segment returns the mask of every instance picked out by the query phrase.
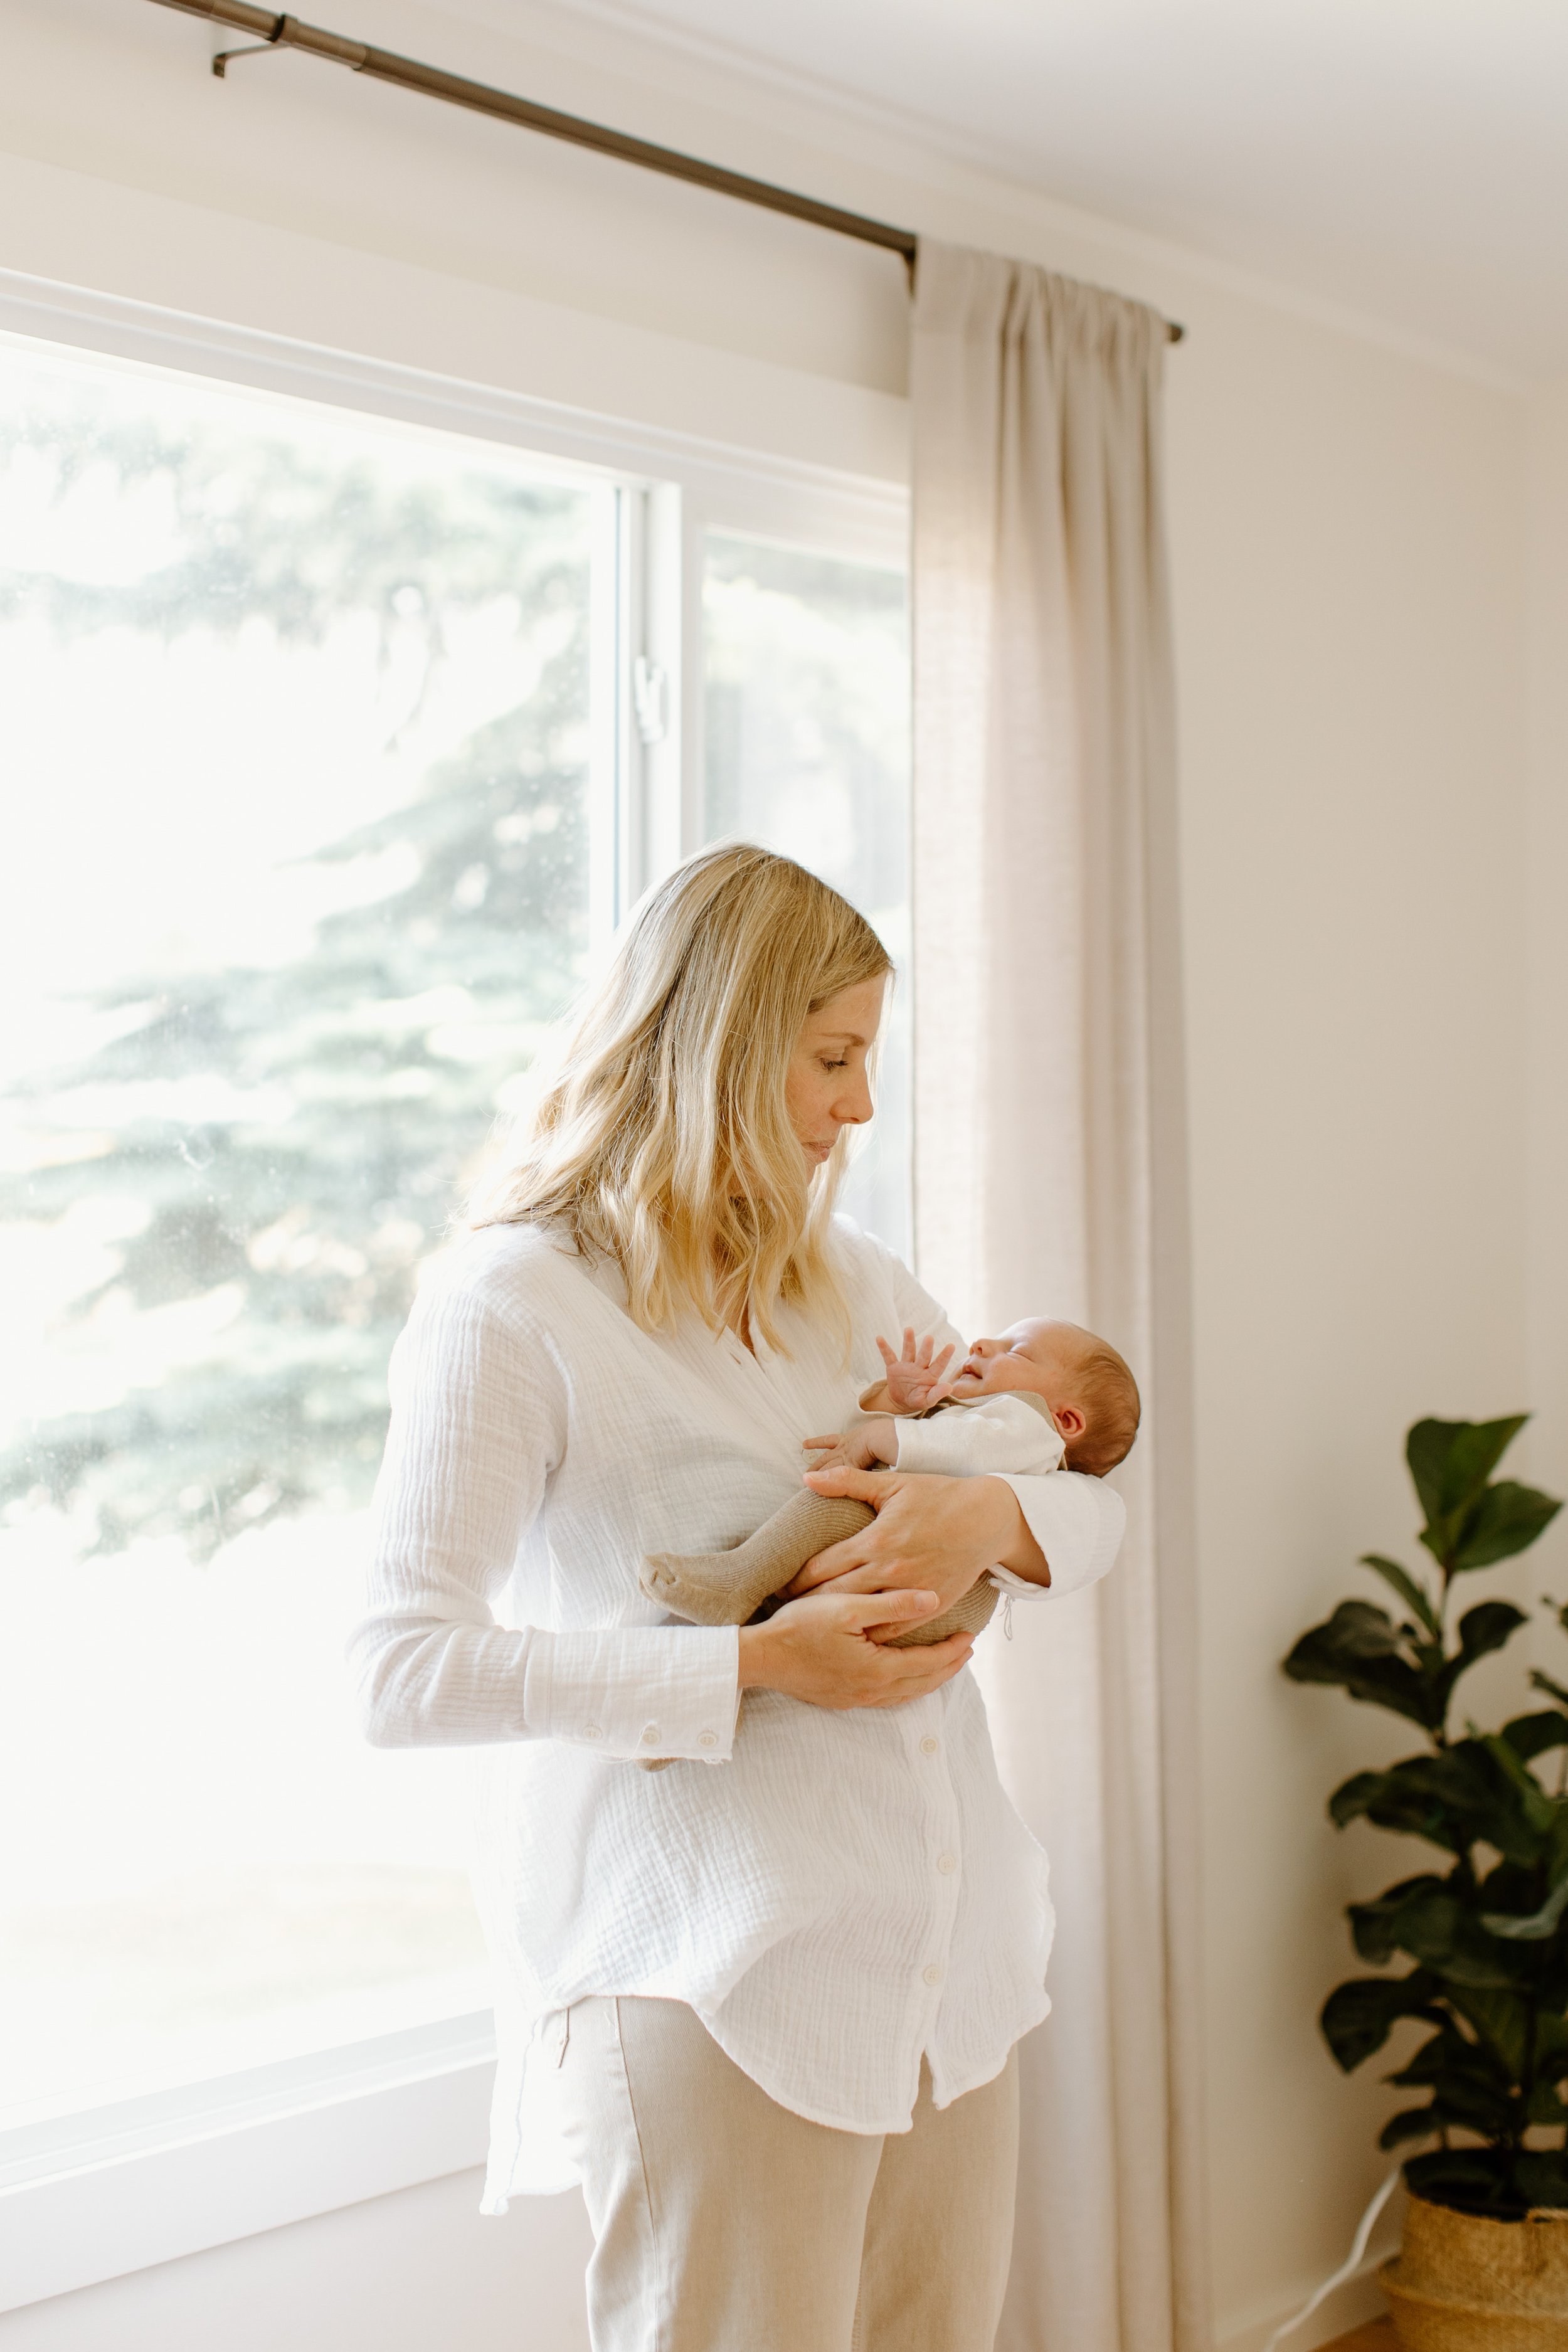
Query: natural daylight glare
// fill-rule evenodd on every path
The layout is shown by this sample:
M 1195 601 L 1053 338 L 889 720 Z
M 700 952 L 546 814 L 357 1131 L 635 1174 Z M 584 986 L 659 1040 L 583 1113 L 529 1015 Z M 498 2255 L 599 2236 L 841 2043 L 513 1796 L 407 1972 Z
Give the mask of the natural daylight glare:
M 0 1452 L 0 1775 L 13 1796 L 0 1837 L 0 2072 L 6 2122 L 170 2085 L 489 2005 L 488 1975 L 465 1871 L 467 1758 L 374 1753 L 361 1743 L 340 1658 L 358 1598 L 366 1502 L 384 1434 L 387 1350 L 509 1086 L 580 977 L 587 936 L 588 631 L 597 491 L 551 480 L 503 452 L 131 369 L 27 354 L 0 351 L 0 697 L 10 790 L 0 891 L 0 1276 L 10 1307 Z
M 0 1279 L 10 1306 L 0 1401 L 0 1775 L 20 1795 L 0 1834 L 0 2125 L 47 2118 L 487 2009 L 489 1983 L 466 1872 L 468 1751 L 374 1751 L 359 1737 L 341 1655 L 360 1601 L 368 1500 L 386 1424 L 386 1361 L 421 1268 L 439 1248 L 499 1115 L 518 1104 L 536 1042 L 586 973 L 596 852 L 617 787 L 593 684 L 617 657 L 601 569 L 616 562 L 615 488 L 484 445 L 174 375 L 0 342 L 0 691 L 9 793 L 0 898 Z M 908 646 L 902 572 L 710 530 L 705 543 L 704 837 L 741 833 L 802 858 L 857 900 L 901 961 L 908 927 Z M 895 993 L 874 1139 L 850 1172 L 847 1205 L 895 1247 L 908 1239 L 908 1004 Z

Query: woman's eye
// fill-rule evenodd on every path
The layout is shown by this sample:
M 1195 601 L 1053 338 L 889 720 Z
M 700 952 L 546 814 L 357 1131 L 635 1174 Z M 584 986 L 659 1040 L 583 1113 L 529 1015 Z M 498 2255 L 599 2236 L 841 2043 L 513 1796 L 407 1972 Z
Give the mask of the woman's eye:
M 837 1060 L 833 1060 L 823 1057 L 822 1066 L 825 1070 L 835 1071 L 847 1067 L 847 1057 Z

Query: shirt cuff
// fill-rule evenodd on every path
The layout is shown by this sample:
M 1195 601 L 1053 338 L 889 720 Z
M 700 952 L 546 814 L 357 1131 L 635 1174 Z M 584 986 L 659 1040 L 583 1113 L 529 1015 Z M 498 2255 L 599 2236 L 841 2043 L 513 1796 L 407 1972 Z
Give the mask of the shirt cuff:
M 892 1419 L 895 1442 L 894 1461 L 888 1466 L 928 1472 L 933 1466 L 931 1458 L 937 1423 L 911 1416 L 889 1416 Z M 946 1465 L 938 1464 L 939 1471 Z
M 1122 1497 L 1101 1479 L 1063 1469 L 1042 1477 L 994 1473 L 1015 1492 L 1029 1528 L 1050 1569 L 1050 1583 L 1045 1588 L 996 1569 L 993 1572 L 1008 1591 L 1060 1595 L 1087 1587 L 1107 1572 L 1118 1555 L 1125 1529 L 1126 1509 Z
M 544 1737 L 587 1747 L 616 1759 L 683 1759 L 721 1764 L 731 1757 L 739 1699 L 739 1630 L 734 1627 L 675 1627 L 555 1632 L 535 1629 L 526 1667 L 525 1715 Z

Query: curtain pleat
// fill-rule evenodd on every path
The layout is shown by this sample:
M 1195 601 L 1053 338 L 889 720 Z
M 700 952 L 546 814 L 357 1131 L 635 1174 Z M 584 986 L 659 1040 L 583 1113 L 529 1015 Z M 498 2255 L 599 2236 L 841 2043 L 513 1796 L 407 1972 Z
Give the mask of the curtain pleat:
M 1086 1322 L 1123 1349 L 1144 1391 L 1143 1432 L 1115 1480 L 1129 1501 L 1129 1538 L 1114 1574 L 1093 1591 L 1013 1612 L 1014 1640 L 989 1640 L 977 1656 L 1005 1781 L 1050 1856 L 1058 1927 L 1049 1976 L 1054 2014 L 1024 2045 L 1025 2117 L 1016 2260 L 998 2352 L 1208 2352 L 1200 2066 L 1187 1228 L 1170 626 L 1159 464 L 1163 321 L 1141 305 L 1017 263 L 922 242 L 918 265 L 913 358 L 915 1232 L 921 1276 L 972 1335 L 1038 1312 Z

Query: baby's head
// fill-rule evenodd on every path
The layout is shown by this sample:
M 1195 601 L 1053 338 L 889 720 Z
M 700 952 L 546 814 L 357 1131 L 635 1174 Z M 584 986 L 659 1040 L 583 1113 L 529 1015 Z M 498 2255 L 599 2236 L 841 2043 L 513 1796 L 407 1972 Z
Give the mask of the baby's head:
M 1110 1345 L 1076 1324 L 1046 1318 L 1025 1318 L 997 1336 L 973 1341 L 952 1391 L 958 1402 L 1022 1389 L 1043 1398 L 1066 1442 L 1066 1466 L 1102 1477 L 1127 1455 L 1137 1433 L 1141 1413 L 1139 1392 L 1129 1366 Z

